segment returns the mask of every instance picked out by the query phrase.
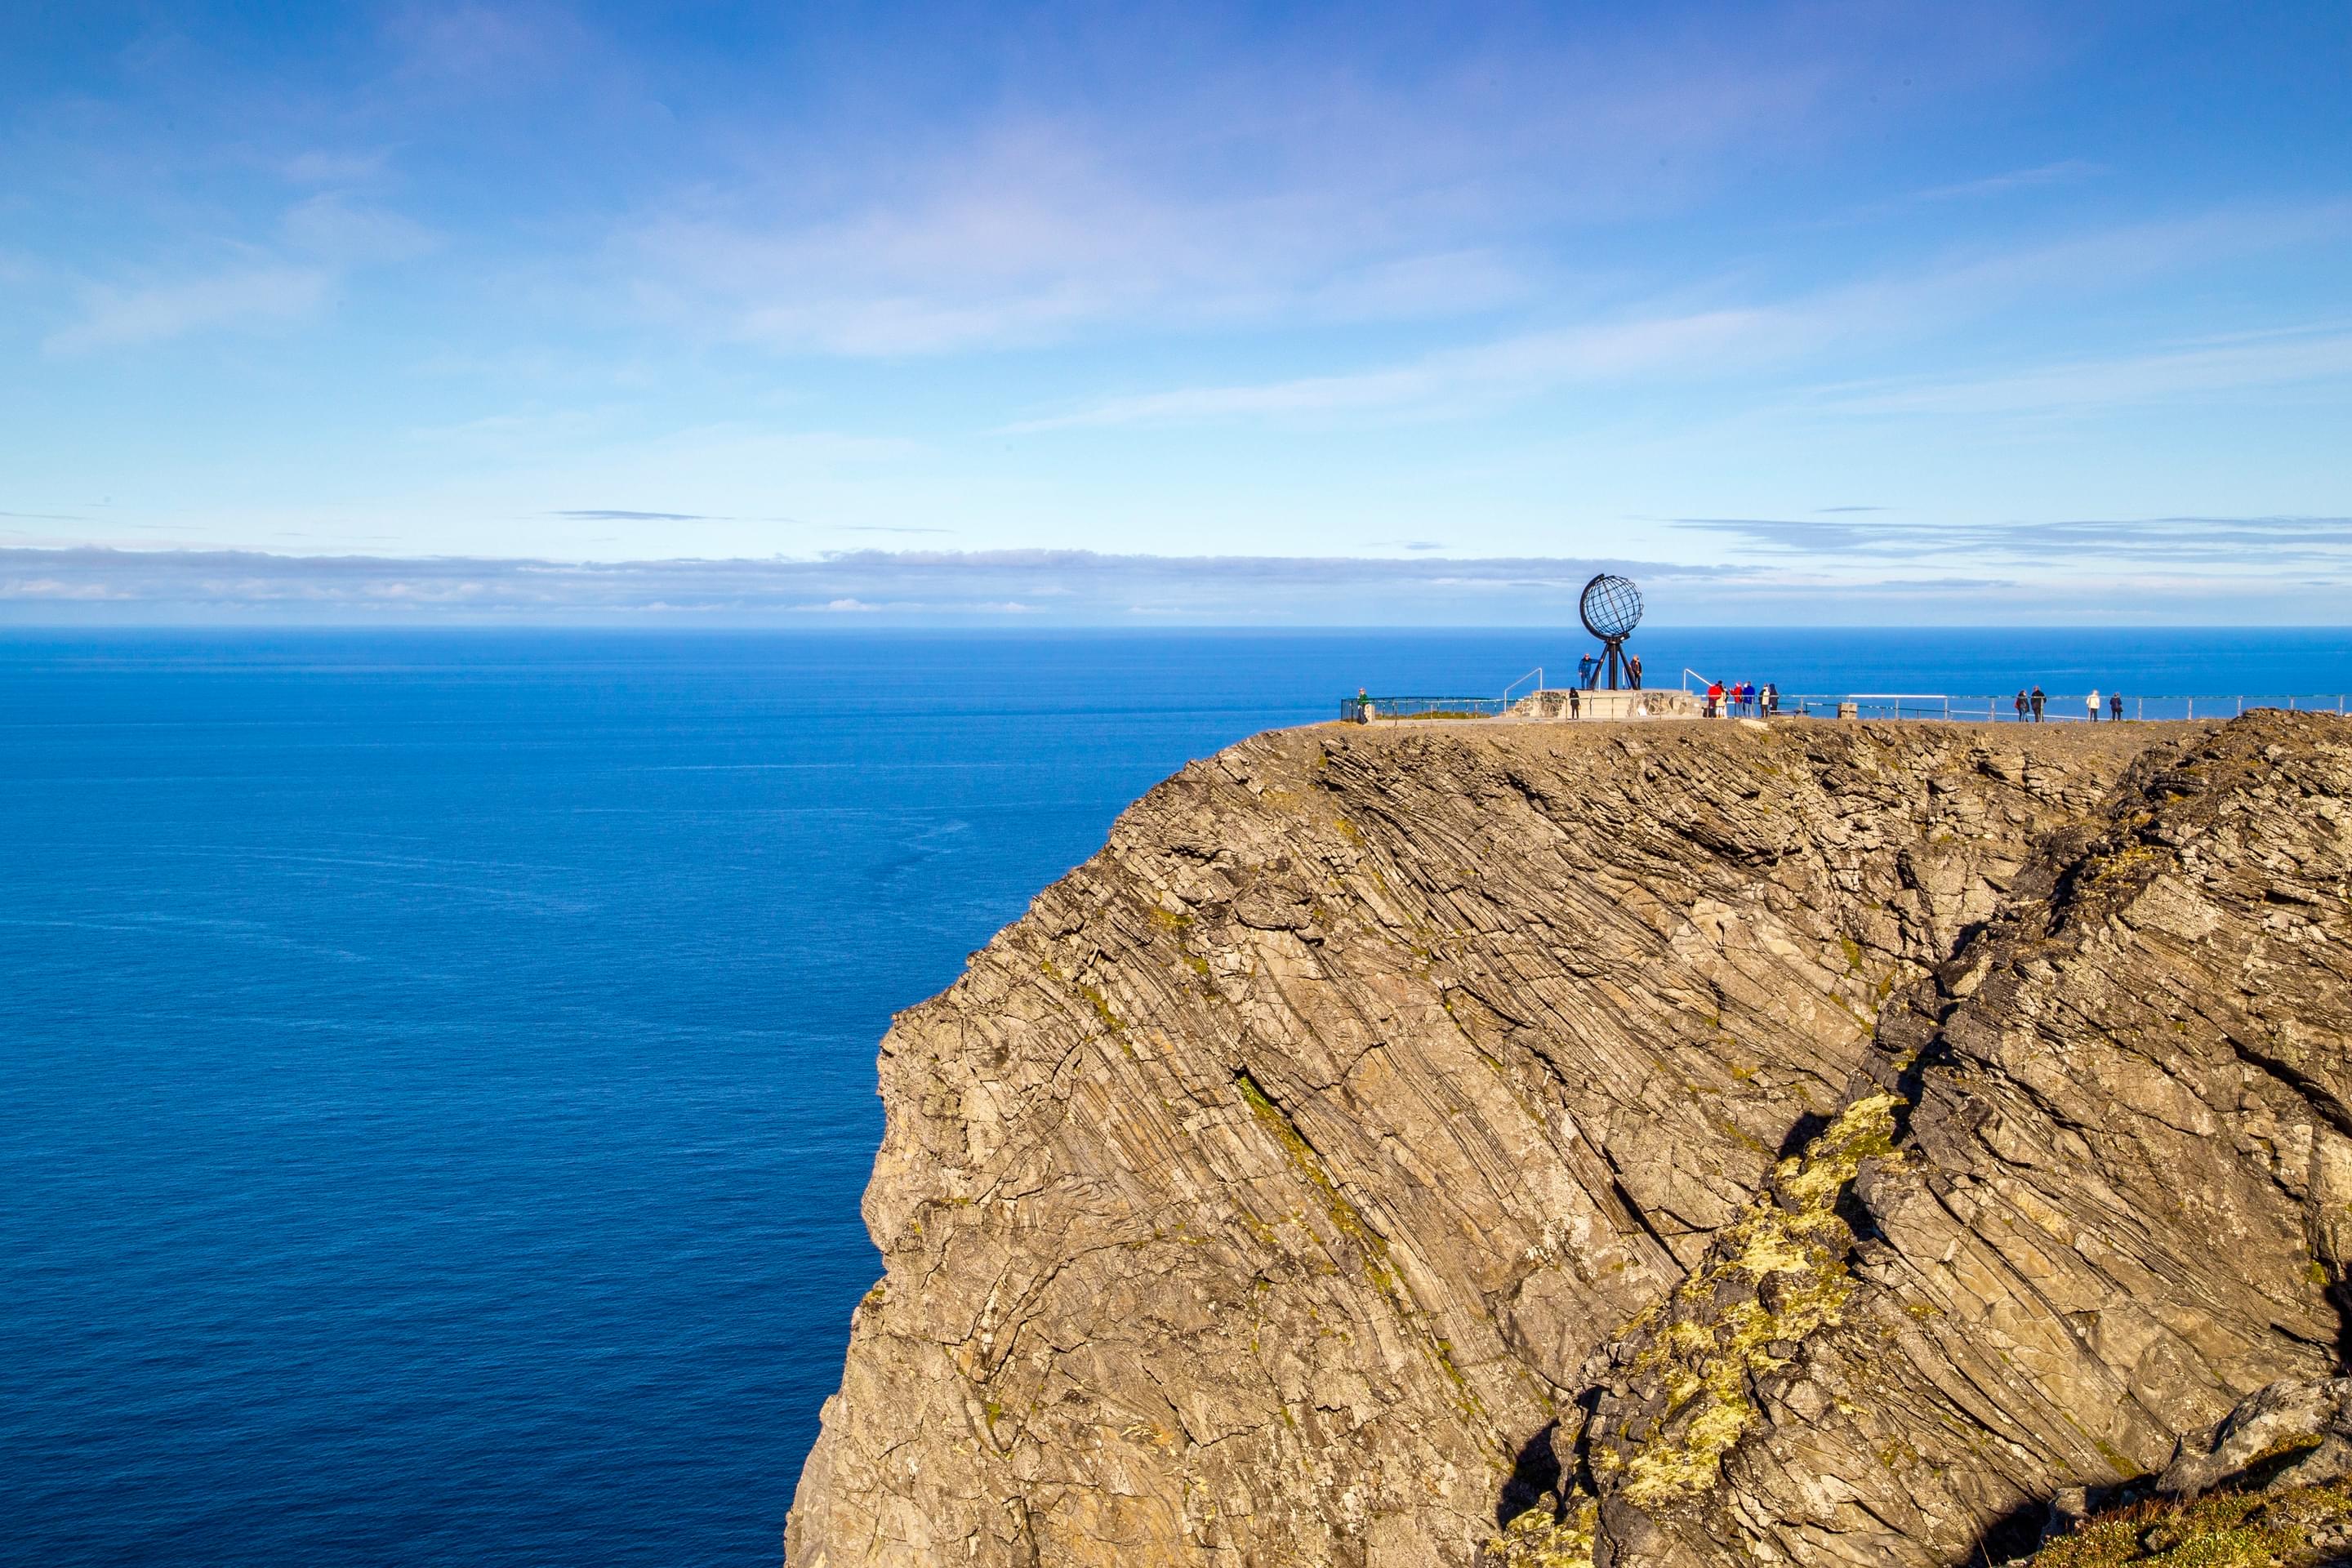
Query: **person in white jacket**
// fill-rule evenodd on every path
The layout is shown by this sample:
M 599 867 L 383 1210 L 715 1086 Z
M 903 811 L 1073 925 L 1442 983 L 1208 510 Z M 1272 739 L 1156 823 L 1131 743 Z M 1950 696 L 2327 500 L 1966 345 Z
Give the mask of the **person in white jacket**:
M 2094 723 L 2099 721 L 2101 710 L 2101 695 L 2095 689 L 2089 692 L 2085 700 L 2088 720 Z

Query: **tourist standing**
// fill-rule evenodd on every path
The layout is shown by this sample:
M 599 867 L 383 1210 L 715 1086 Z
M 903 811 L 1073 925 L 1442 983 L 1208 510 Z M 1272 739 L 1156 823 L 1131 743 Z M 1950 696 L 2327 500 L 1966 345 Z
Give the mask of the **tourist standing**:
M 1718 716 L 1725 698 L 1725 686 L 1719 681 L 1714 681 L 1706 688 L 1705 716 L 1711 718 Z
M 1643 686 L 1642 659 L 1639 655 L 1633 655 L 1627 659 L 1627 668 L 1632 688 L 1638 690 Z
M 2102 704 L 2100 693 L 2095 688 L 2087 695 L 2085 699 L 2088 721 L 2094 722 L 2099 721 Z
M 2118 723 L 2124 721 L 2124 700 L 2119 690 L 2110 694 L 2109 704 L 2111 721 Z
M 1588 689 L 1593 689 L 1599 662 L 1588 653 L 1580 658 L 1578 665 L 1580 687 Z
M 2030 691 L 2030 705 L 2033 722 L 2038 723 L 2043 721 L 2046 700 L 2045 693 L 2037 684 Z
M 1569 714 L 1572 721 L 1580 718 L 1580 689 L 1571 687 L 1569 695 Z
M 2029 700 L 2024 689 L 2020 689 L 2016 695 L 2014 704 L 2017 721 L 2021 722 L 2026 721 L 2029 707 Z

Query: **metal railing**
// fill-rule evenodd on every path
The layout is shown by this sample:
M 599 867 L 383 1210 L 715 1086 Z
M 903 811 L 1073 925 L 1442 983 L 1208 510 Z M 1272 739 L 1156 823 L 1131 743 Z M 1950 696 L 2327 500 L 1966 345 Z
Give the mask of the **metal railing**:
M 1462 720 L 1496 718 L 1508 710 L 1507 699 L 1452 696 L 1381 696 L 1362 695 L 1345 699 L 1340 703 L 1340 718 L 1347 722 L 1362 722 L 1373 720 Z
M 2084 722 L 2093 720 L 2084 693 L 2045 694 L 2040 714 L 2018 711 L 2014 695 L 1928 693 L 1781 693 L 1779 714 L 1829 719 L 1937 721 L 1981 723 L 2024 722 Z M 1342 700 L 1339 710 L 1344 721 L 1561 717 L 1563 703 L 1541 701 L 1555 695 L 1542 687 L 1539 677 L 1535 690 L 1515 700 L 1507 693 L 1526 682 L 1524 676 L 1501 697 L 1361 695 Z M 2200 695 L 2125 696 L 2121 718 L 2132 721 L 2223 720 L 2262 709 L 2342 715 L 2352 710 L 2352 694 Z M 2105 723 L 2117 719 L 2112 694 L 2102 693 L 2095 721 Z M 1759 705 L 1725 703 L 1725 716 L 1752 715 Z
M 1974 722 L 2083 722 L 2094 720 L 2084 693 L 2046 693 L 2038 716 L 2030 702 L 2021 716 L 2015 695 L 1902 694 L 1855 693 L 1790 694 L 1780 700 L 1783 713 L 1864 719 L 1926 719 Z M 2230 718 L 2260 709 L 2344 714 L 2352 700 L 2348 694 L 2126 695 L 2118 716 L 2112 693 L 2102 693 L 2095 721 L 2174 721 Z

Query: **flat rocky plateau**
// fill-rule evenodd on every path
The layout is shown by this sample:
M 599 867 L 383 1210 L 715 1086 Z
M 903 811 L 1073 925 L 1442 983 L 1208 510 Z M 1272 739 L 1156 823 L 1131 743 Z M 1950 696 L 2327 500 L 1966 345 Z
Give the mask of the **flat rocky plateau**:
M 1811 721 L 1328 726 L 1265 734 L 1185 769 L 1125 813 L 1101 853 L 1040 895 L 946 993 L 899 1016 L 881 1047 L 887 1129 L 864 1205 L 887 1272 L 857 1310 L 843 1380 L 801 1480 L 785 1542 L 791 1568 L 886 1564 L 1964 1564 L 2031 1552 L 2052 1519 L 2224 1442 L 2232 1408 L 2264 1388 L 2336 1374 L 2352 1236 L 2352 724 L 2267 712 L 2217 725 L 1949 726 Z

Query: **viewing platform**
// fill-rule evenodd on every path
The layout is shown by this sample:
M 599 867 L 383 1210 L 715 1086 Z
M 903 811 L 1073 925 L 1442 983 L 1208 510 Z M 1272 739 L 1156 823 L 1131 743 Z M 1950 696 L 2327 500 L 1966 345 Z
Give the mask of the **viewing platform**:
M 1488 720 L 1526 722 L 1569 721 L 1572 720 L 1696 719 L 1704 716 L 1705 700 L 1697 693 L 1668 688 L 1654 689 L 1629 689 L 1594 690 L 1542 689 L 1513 697 L 1491 698 L 1362 695 L 1341 701 L 1341 719 L 1352 722 L 1369 722 Z
M 1714 718 L 1803 719 L 1820 721 L 1927 721 L 1979 724 L 2168 721 L 2228 719 L 2262 709 L 2342 715 L 2352 710 L 2352 694 L 2125 695 L 2119 713 L 2112 693 L 2103 695 L 2095 719 L 2084 693 L 2045 693 L 2040 711 L 2019 712 L 2014 695 L 1919 693 L 1790 693 L 1781 694 L 1776 713 L 1757 715 L 1753 705 L 1715 713 Z M 1498 697 L 1359 695 L 1341 700 L 1342 721 L 1373 723 L 1447 721 L 1563 722 L 1594 720 L 1707 719 L 1705 693 L 1683 688 L 1582 690 L 1542 688 Z

